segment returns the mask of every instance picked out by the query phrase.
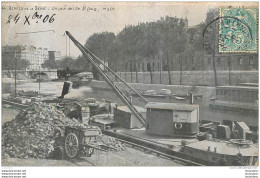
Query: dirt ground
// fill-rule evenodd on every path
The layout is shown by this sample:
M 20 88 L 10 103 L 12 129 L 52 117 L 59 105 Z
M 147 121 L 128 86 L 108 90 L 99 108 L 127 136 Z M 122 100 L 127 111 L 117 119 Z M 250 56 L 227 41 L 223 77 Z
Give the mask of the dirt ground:
M 110 152 L 104 153 L 106 152 L 97 151 L 90 157 L 84 157 L 76 159 L 55 160 L 47 159 L 29 159 L 25 160 L 25 159 L 12 158 L 2 159 L 2 166 L 57 166 L 113 166 L 183 166 L 183 165 L 167 158 L 157 156 L 150 153 L 147 153 L 142 150 L 139 150 L 135 148 L 128 147 L 125 151 L 114 152 Z

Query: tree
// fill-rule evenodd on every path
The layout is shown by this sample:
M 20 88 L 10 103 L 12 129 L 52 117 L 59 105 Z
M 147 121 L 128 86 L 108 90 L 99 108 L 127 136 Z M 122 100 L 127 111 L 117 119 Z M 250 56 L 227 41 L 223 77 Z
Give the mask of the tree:
M 48 59 L 50 60 L 45 60 L 43 64 L 42 65 L 43 68 L 53 69 L 57 69 L 58 67 L 58 62 L 54 60 L 52 60 Z
M 82 71 L 86 71 L 90 72 L 91 70 L 91 63 L 87 60 L 89 59 L 86 59 L 82 54 L 81 56 L 77 56 L 79 57 L 75 60 L 75 67 L 76 67 L 80 70 Z
M 86 42 L 85 47 L 86 47 L 93 53 L 98 57 L 103 60 L 111 59 L 111 55 L 112 51 L 111 52 L 112 45 L 115 39 L 115 34 L 113 33 L 108 32 L 105 32 L 101 33 L 96 33 L 89 37 Z
M 59 68 L 66 69 L 68 68 L 71 69 L 75 68 L 75 60 L 71 57 L 66 57 L 62 59 L 61 60 L 59 65 L 61 67 Z M 77 67 L 76 68 L 77 70 Z
M 96 33 L 89 37 L 86 42 L 85 45 L 86 49 L 87 48 L 93 53 L 101 60 L 105 63 L 108 62 L 108 64 L 114 64 L 114 63 L 117 58 L 114 59 L 112 58 L 113 48 L 115 40 L 115 34 L 110 32 L 104 32 L 102 33 Z M 95 79 L 100 79 L 96 70 L 92 65 L 92 69 L 93 75 Z M 113 67 L 115 67 L 114 65 Z M 114 69 L 115 71 L 115 68 Z
M 202 32 L 205 27 L 205 22 L 193 28 L 187 28 L 186 19 L 181 19 L 174 17 L 169 17 L 167 16 L 154 22 L 139 23 L 139 24 L 135 26 L 131 25 L 126 27 L 116 35 L 110 32 L 96 33 L 90 36 L 87 40 L 85 46 L 98 57 L 104 61 L 108 61 L 109 67 L 116 71 L 121 70 L 126 70 L 126 65 L 130 66 L 130 71 L 133 72 L 135 71 L 137 76 L 139 61 L 147 60 L 149 66 L 148 71 L 150 71 L 151 79 L 152 82 L 153 61 L 156 58 L 165 60 L 167 65 L 163 66 L 164 70 L 168 70 L 169 84 L 171 84 L 171 75 L 170 71 L 176 66 L 171 66 L 173 58 L 173 56 L 178 56 L 181 58 L 179 62 L 181 72 L 182 70 L 183 60 L 183 55 L 184 53 L 194 58 L 196 51 L 203 51 L 203 41 Z M 118 67 L 119 64 L 123 67 Z M 180 84 L 181 82 L 181 76 L 180 78 Z
M 14 53 L 4 53 L 3 51 L 2 56 L 2 68 L 4 69 L 8 69 L 15 70 L 13 69 L 21 70 L 25 70 L 30 64 L 31 63 L 27 60 L 23 59 L 21 59 L 19 55 L 15 55 Z
M 166 17 L 164 23 L 163 21 L 161 31 L 163 43 L 161 43 L 161 47 L 162 51 L 166 54 L 166 58 L 168 74 L 169 78 L 169 85 L 171 85 L 170 63 L 170 56 L 173 52 L 176 55 L 184 52 L 186 43 L 187 42 L 186 33 L 186 26 L 184 22 L 182 21 L 179 22 L 176 18 L 168 17 Z
M 218 21 L 212 21 L 217 18 L 218 14 L 218 10 L 216 9 L 210 9 L 207 14 L 206 23 L 207 24 L 212 24 L 208 27 L 207 27 L 205 35 L 204 34 L 206 46 L 207 52 L 208 54 L 212 54 L 213 67 L 215 83 L 215 86 L 217 86 L 217 76 L 216 65 L 216 61 L 215 56 L 217 52 L 218 32 Z

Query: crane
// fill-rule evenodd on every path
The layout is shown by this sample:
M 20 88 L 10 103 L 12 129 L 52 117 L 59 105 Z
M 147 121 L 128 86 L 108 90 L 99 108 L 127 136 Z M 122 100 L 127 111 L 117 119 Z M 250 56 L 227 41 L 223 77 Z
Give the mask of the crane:
M 129 109 L 132 113 L 145 128 L 145 120 L 143 117 L 132 104 L 128 99 L 120 90 L 114 83 L 110 78 L 102 69 L 98 64 L 97 62 L 101 63 L 101 64 L 111 72 L 121 81 L 128 87 L 144 100 L 147 104 L 149 102 L 142 96 L 133 88 L 128 84 L 111 69 L 107 66 L 97 57 L 90 51 L 76 40 L 67 30 L 66 32 L 65 32 L 70 39 L 75 45 L 81 51 L 83 55 L 92 65 L 113 90 L 116 94 L 121 100 Z

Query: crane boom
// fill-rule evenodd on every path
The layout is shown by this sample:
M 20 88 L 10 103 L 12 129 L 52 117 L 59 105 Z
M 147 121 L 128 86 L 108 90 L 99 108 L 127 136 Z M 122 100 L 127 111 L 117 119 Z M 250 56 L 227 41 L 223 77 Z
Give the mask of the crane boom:
M 119 76 L 110 68 L 104 64 L 105 63 L 98 58 L 98 57 L 85 47 L 83 45 L 83 49 L 85 50 L 94 58 L 100 63 L 107 69 L 111 72 L 123 83 L 128 87 L 134 92 L 147 103 L 149 102 L 138 92 L 131 86 L 127 83 Z
M 116 94 L 121 100 L 129 109 L 135 116 L 141 124 L 145 127 L 145 120 L 142 116 L 131 103 L 127 98 L 119 89 L 113 82 L 107 74 L 103 71 L 99 65 L 97 65 L 93 59 L 93 54 L 91 55 L 88 50 L 84 49 L 84 46 L 77 41 L 67 30 L 66 33 L 68 36 L 79 49 L 82 53 L 86 59 L 88 59 L 90 63 L 91 63 L 93 67 L 95 67 L 99 73 L 103 78 L 109 85 L 114 91 Z

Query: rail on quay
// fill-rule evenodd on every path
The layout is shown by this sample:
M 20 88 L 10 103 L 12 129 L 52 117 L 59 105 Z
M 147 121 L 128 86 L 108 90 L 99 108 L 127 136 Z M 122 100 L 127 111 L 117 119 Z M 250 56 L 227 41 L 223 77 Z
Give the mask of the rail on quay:
M 192 160 L 186 155 L 180 152 L 177 152 L 173 150 L 168 146 L 144 139 L 137 137 L 132 136 L 119 133 L 113 130 L 102 130 L 103 134 L 116 138 L 117 140 L 130 145 L 134 147 L 138 147 L 145 150 L 171 159 L 174 160 L 184 163 L 189 166 L 205 166 L 205 164 L 204 164 L 198 160 Z

